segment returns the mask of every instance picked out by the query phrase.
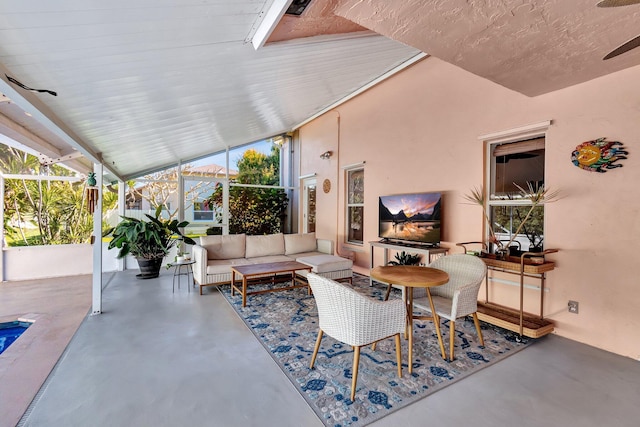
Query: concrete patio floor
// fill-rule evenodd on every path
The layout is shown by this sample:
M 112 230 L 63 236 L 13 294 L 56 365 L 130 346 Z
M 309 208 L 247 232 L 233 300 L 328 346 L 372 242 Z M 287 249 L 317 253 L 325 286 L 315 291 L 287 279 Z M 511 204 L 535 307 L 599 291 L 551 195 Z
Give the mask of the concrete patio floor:
M 21 420 L 23 411 L 14 403 L 31 399 L 40 386 L 28 377 L 28 372 L 17 369 L 15 359 L 0 355 L 0 426 L 66 427 L 81 426 L 280 426 L 284 427 L 323 426 L 315 414 L 218 291 L 212 288 L 201 297 L 194 288 L 189 294 L 183 277 L 182 287 L 172 293 L 172 273 L 163 269 L 160 278 L 142 281 L 135 278 L 135 270 L 114 274 L 103 294 L 103 315 L 88 316 L 90 301 L 90 278 L 85 276 L 33 282 L 0 284 L 0 319 L 23 313 L 36 313 L 46 317 L 51 325 L 46 339 L 26 336 L 33 326 L 15 344 L 26 348 L 28 363 L 41 371 L 58 356 L 73 334 L 72 339 L 59 361 Z M 424 426 L 432 421 L 444 426 L 497 426 L 517 424 L 521 427 L 546 425 L 555 426 L 636 426 L 640 415 L 640 362 L 551 335 L 542 339 L 520 352 L 376 422 L 372 426 Z M 51 341 L 57 344 L 48 349 L 37 348 Z M 74 336 L 75 325 L 82 322 Z M 36 389 L 28 392 L 27 384 Z
M 53 368 L 87 314 L 91 304 L 91 276 L 75 276 L 71 277 L 49 279 L 45 281 L 25 281 L 0 283 L 0 322 L 7 322 L 22 319 L 35 322 L 13 344 L 0 355 L 0 427 L 11 427 L 16 425 Z

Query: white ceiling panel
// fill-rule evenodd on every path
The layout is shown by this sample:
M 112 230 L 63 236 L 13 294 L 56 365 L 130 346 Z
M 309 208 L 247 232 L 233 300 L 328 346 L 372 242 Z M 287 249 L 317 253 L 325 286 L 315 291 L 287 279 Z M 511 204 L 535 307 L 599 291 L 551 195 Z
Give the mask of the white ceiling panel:
M 256 51 L 246 40 L 260 13 L 272 1 L 229 0 L 225 1 L 143 0 L 92 1 L 80 0 L 35 0 L 27 2 L 0 0 L 0 62 L 10 75 L 28 86 L 56 91 L 58 96 L 28 94 L 27 100 L 36 98 L 73 133 L 78 143 L 94 153 L 100 153 L 106 166 L 124 179 L 185 160 L 189 160 L 288 131 L 295 125 L 356 90 L 419 53 L 416 49 L 377 35 L 303 39 L 269 45 Z
M 526 95 L 537 96 L 640 64 L 640 47 L 605 61 L 605 55 L 639 34 L 640 1 L 611 2 L 622 7 L 597 7 L 597 0 L 429 0 L 314 0 L 301 17 L 285 16 L 275 30 L 273 40 L 288 40 L 254 51 L 249 40 L 274 0 L 0 0 L 0 92 L 12 101 L 0 103 L 0 130 L 24 143 L 34 139 L 33 145 L 51 158 L 68 158 L 78 150 L 87 160 L 76 159 L 74 167 L 91 167 L 90 161 L 102 158 L 115 175 L 126 178 L 215 152 L 282 133 L 351 94 L 422 51 Z M 55 90 L 59 96 L 26 92 L 7 81 L 5 72 L 28 86 Z

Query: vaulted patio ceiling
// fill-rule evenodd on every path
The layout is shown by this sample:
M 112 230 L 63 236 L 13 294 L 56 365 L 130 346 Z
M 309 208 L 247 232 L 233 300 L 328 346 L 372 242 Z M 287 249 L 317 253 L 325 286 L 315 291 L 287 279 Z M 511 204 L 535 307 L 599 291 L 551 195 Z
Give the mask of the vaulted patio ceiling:
M 0 0 L 0 93 L 0 132 L 43 153 L 43 160 L 60 159 L 83 171 L 91 167 L 91 161 L 103 160 L 113 175 L 126 179 L 175 164 L 178 160 L 187 161 L 292 130 L 304 121 L 423 52 L 439 58 L 525 95 L 536 96 L 640 64 L 640 48 L 603 62 L 605 54 L 640 33 L 640 4 L 605 9 L 596 7 L 597 0 L 481 0 L 313 0 L 301 17 L 283 16 L 262 48 L 255 50 L 250 42 L 271 6 L 280 0 L 164 0 L 60 1 L 34 0 L 27 2 Z M 53 90 L 58 96 L 29 92 L 8 81 L 6 74 L 31 87 Z
M 258 0 L 131 0 L 85 1 L 73 0 L 20 2 L 0 0 L 0 92 L 11 100 L 0 104 L 0 112 L 7 122 L 18 123 L 13 132 L 21 132 L 24 144 L 32 135 L 46 143 L 50 157 L 64 158 L 78 151 L 95 160 L 101 159 L 114 174 L 125 179 L 203 156 L 286 132 L 317 112 L 360 88 L 421 52 L 367 30 L 347 35 L 313 37 L 275 44 L 255 50 L 250 42 L 250 33 L 272 1 Z M 57 92 L 57 96 L 28 92 L 7 81 L 6 74 L 33 88 L 44 88 Z M 33 114 L 30 119 L 19 109 Z

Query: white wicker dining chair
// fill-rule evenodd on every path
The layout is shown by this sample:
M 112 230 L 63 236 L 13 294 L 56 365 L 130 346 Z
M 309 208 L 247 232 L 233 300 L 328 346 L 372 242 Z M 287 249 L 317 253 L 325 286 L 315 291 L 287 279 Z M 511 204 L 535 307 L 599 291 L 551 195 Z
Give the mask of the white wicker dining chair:
M 456 319 L 472 315 L 481 346 L 485 346 L 477 314 L 477 300 L 479 289 L 487 273 L 487 267 L 481 259 L 475 256 L 463 254 L 454 254 L 441 257 L 432 262 L 429 267 L 440 269 L 449 274 L 449 282 L 444 285 L 430 288 L 430 290 L 437 315 L 449 320 L 450 342 L 449 360 L 454 360 L 455 323 Z M 424 289 L 416 288 L 414 292 L 414 306 L 427 312 L 431 312 L 429 303 Z
M 319 330 L 310 365 L 313 368 L 320 345 L 324 333 L 339 341 L 352 346 L 354 350 L 352 382 L 350 400 L 354 401 L 361 347 L 390 337 L 395 336 L 397 370 L 398 376 L 402 376 L 400 333 L 405 331 L 406 325 L 406 309 L 404 303 L 400 299 L 389 301 L 378 301 L 360 294 L 353 289 L 346 285 L 310 272 L 307 277 L 315 299 L 318 311 L 319 321 Z

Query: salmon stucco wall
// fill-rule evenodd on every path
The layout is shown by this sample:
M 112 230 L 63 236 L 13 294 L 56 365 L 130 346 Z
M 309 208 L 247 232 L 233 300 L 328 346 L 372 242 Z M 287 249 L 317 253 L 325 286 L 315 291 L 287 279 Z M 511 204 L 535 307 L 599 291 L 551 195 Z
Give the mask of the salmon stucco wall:
M 300 142 L 304 155 L 300 155 L 300 176 L 316 174 L 317 179 L 316 204 L 322 206 L 323 212 L 332 212 L 331 216 L 324 214 L 316 217 L 316 237 L 327 239 L 339 242 L 342 237 L 336 234 L 336 223 L 338 204 L 339 186 L 338 179 L 338 157 L 336 153 L 339 151 L 339 115 L 333 112 L 324 115 L 308 125 L 305 129 L 309 129 L 314 134 L 314 144 L 306 148 L 304 138 L 300 136 Z M 327 194 L 322 189 L 325 178 L 329 180 L 331 188 Z M 327 159 L 321 159 L 319 155 L 330 150 L 334 155 Z M 302 224 L 299 228 L 302 230 Z
M 640 326 L 640 293 L 633 269 L 639 259 L 635 246 L 640 235 L 640 156 L 636 153 L 640 132 L 640 98 L 633 89 L 640 79 L 640 67 L 632 68 L 565 89 L 532 98 L 517 93 L 432 57 L 420 62 L 300 128 L 300 174 L 317 173 L 319 188 L 324 179 L 330 179 L 333 185 L 330 194 L 318 193 L 317 211 L 318 235 L 336 240 L 338 250 L 356 253 L 356 271 L 368 274 L 370 255 L 368 241 L 377 240 L 378 196 L 383 195 L 427 191 L 443 192 L 443 245 L 458 253 L 456 242 L 482 239 L 483 218 L 479 207 L 465 203 L 463 195 L 482 184 L 484 173 L 483 157 L 484 143 L 479 136 L 552 120 L 546 135 L 546 186 L 562 191 L 562 199 L 545 206 L 545 247 L 561 249 L 551 257 L 558 267 L 547 275 L 544 312 L 555 324 L 555 334 L 640 360 L 640 340 L 634 339 Z M 346 245 L 344 229 L 344 166 L 365 161 L 365 245 Z M 588 172 L 575 167 L 570 160 L 571 153 L 579 143 L 600 137 L 621 141 L 630 152 L 622 167 L 603 173 Z M 518 287 L 507 284 L 491 283 L 491 300 L 513 306 L 518 297 Z M 525 311 L 538 312 L 539 291 L 526 289 Z M 568 299 L 580 302 L 580 314 L 567 313 Z M 321 160 L 318 155 L 327 150 L 334 151 L 330 160 Z

